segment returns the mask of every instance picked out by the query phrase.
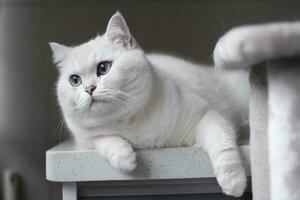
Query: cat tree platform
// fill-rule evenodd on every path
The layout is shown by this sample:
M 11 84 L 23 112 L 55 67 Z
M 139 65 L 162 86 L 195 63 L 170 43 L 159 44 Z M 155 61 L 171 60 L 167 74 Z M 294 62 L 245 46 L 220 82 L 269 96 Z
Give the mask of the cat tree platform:
M 81 150 L 75 149 L 71 143 L 62 143 L 50 149 L 46 152 L 46 172 L 47 180 L 55 182 L 61 182 L 63 185 L 63 200 L 87 199 L 92 197 L 115 196 L 147 195 L 176 194 L 188 194 L 221 193 L 221 190 L 216 181 L 210 161 L 208 157 L 204 152 L 197 148 L 190 147 L 182 148 L 150 149 L 146 150 L 137 150 L 137 158 L 138 166 L 136 170 L 129 174 L 122 173 L 112 168 L 108 162 L 95 150 Z M 249 146 L 245 145 L 240 147 L 241 156 L 244 161 L 247 174 L 250 175 L 250 167 Z

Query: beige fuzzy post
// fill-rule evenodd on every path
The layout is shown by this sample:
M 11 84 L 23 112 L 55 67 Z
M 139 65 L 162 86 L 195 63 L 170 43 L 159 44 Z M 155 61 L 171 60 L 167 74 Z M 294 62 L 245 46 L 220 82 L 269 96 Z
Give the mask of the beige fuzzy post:
M 269 169 L 268 146 L 267 130 L 268 116 L 268 105 L 267 107 L 268 94 L 266 68 L 263 64 L 254 66 L 251 70 L 250 79 L 250 91 L 249 108 L 250 134 L 250 142 L 251 165 L 252 182 L 253 200 L 270 200 L 269 177 Z
M 268 130 L 269 142 L 270 168 L 270 175 L 271 197 L 272 200 L 300 200 L 300 57 L 290 57 L 269 62 L 268 67 L 269 95 L 269 132 Z

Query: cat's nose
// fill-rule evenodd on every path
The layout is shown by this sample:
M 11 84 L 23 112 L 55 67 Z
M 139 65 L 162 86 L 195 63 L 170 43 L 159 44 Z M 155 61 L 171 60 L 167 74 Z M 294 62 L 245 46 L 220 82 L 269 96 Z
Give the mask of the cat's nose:
M 96 88 L 96 86 L 92 85 L 93 86 L 86 87 L 85 91 L 90 95 L 92 95 L 94 91 Z

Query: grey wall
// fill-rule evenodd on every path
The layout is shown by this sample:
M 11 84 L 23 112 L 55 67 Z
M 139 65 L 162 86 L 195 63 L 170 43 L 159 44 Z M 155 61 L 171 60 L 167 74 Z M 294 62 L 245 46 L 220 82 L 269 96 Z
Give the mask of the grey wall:
M 229 0 L 225 1 L 215 0 L 175 0 L 171 1 L 163 0 L 72 0 L 6 0 L 1 3 L 0 18 L 0 170 L 9 167 L 15 168 L 22 175 L 24 184 L 23 193 L 23 199 L 33 200 L 48 199 L 59 199 L 57 191 L 59 186 L 45 182 L 45 169 L 44 157 L 46 149 L 58 142 L 60 137 L 58 125 L 59 114 L 54 95 L 54 82 L 57 75 L 55 70 L 50 61 L 50 51 L 47 44 L 48 41 L 55 41 L 70 45 L 79 44 L 104 31 L 107 20 L 116 10 L 120 10 L 126 18 L 133 34 L 144 49 L 150 51 L 159 51 L 173 53 L 200 62 L 210 63 L 213 47 L 219 36 L 232 27 L 243 24 L 267 22 L 281 20 L 295 20 L 300 18 L 300 2 L 296 1 L 262 0 Z

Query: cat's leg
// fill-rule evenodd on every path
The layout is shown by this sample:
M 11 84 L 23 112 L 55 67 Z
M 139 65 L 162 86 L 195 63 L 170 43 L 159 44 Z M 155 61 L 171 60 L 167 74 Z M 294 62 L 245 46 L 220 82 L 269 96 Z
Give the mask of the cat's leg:
M 196 140 L 195 146 L 203 148 L 208 154 L 211 160 L 217 180 L 222 189 L 225 194 L 230 195 L 237 197 L 242 195 L 246 186 L 246 176 L 244 168 L 238 151 L 235 133 L 232 125 L 218 112 L 214 110 L 209 110 L 203 117 L 199 123 L 197 127 L 197 131 Z
M 133 171 L 136 167 L 137 166 L 136 159 L 136 154 L 133 149 L 131 145 L 125 140 L 122 138 L 118 136 L 102 136 L 94 140 L 94 142 L 95 148 L 98 150 L 101 155 L 108 159 L 112 166 L 119 170 L 123 172 L 128 172 Z

